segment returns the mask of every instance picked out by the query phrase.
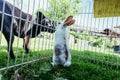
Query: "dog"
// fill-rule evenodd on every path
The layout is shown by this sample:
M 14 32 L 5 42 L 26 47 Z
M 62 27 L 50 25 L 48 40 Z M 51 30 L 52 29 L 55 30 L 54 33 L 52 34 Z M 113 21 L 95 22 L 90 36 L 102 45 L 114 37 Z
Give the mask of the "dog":
M 73 16 L 69 16 L 64 22 L 58 24 L 56 27 L 57 28 L 55 32 L 55 38 L 54 49 L 53 60 L 52 64 L 53 66 L 57 65 L 61 65 L 65 67 L 67 67 L 71 65 L 71 56 L 68 43 L 69 43 L 68 37 L 69 31 L 69 27 L 67 27 L 73 24 L 74 24 L 75 20 L 74 21 Z
M 54 21 L 50 19 L 45 16 L 44 15 L 42 12 L 38 11 L 35 18 L 31 17 L 33 16 L 29 14 L 22 11 L 18 8 L 8 2 L 4 0 L 0 0 L 0 30 L 3 34 L 7 42 L 8 48 L 9 57 L 12 59 L 16 59 L 15 58 L 13 51 L 12 44 L 13 46 L 14 36 L 19 36 L 17 37 L 23 38 L 24 43 L 23 46 L 25 49 L 26 53 L 29 53 L 29 42 L 30 38 L 34 38 L 39 34 L 40 34 L 41 31 L 44 32 L 54 33 L 55 32 Z

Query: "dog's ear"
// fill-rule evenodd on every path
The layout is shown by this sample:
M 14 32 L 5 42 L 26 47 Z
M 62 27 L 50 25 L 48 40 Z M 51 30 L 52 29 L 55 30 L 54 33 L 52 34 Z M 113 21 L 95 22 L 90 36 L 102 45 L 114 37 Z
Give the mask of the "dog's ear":
M 66 26 L 70 26 L 75 23 L 75 19 L 74 21 L 73 16 L 68 16 L 66 20 L 65 19 L 64 24 L 65 28 Z
M 43 13 L 39 11 L 37 13 L 37 17 L 40 19 L 44 19 L 45 17 Z

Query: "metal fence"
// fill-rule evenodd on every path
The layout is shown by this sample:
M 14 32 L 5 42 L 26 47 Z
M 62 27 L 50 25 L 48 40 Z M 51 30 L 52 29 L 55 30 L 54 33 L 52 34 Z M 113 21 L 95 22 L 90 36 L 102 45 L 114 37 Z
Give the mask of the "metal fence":
M 45 24 L 43 26 L 42 24 L 42 20 L 44 23 L 48 23 L 43 21 L 45 21 L 45 19 L 42 19 L 43 15 L 37 14 L 41 16 L 41 21 L 39 21 L 36 17 L 34 20 L 35 10 L 33 10 L 40 7 L 40 0 L 36 2 L 39 2 L 37 7 L 35 9 L 35 0 L 33 0 L 32 6 L 33 5 L 32 9 L 30 9 L 30 0 L 28 0 L 28 7 L 26 12 L 24 9 L 24 12 L 22 11 L 23 7 L 23 0 L 21 0 L 19 4 L 20 4 L 18 9 L 16 6 L 15 6 L 17 1 L 15 0 L 12 1 L 14 2 L 12 3 L 7 2 L 9 1 L 2 0 L 4 1 L 0 1 L 0 7 L 1 5 L 0 12 L 0 21 L 1 25 L 0 39 L 1 55 L 1 59 L 0 64 L 1 62 L 0 70 L 3 70 L 11 68 L 25 64 L 26 64 L 39 60 L 41 55 L 40 56 L 41 52 L 39 51 L 50 50 L 51 50 L 53 45 L 53 39 L 52 37 L 53 35 L 51 31 L 53 30 L 54 30 L 54 26 L 52 25 L 50 26 L 53 26 L 53 28 L 49 27 L 47 28 Z M 29 39 L 29 45 L 30 51 L 27 55 L 24 49 L 25 48 L 25 44 L 28 44 L 26 43 L 24 44 L 23 42 L 25 38 L 25 37 L 22 36 L 24 38 L 19 38 L 21 37 L 21 30 L 25 28 L 27 30 L 28 27 L 26 27 L 30 25 L 31 30 L 29 34 L 30 35 L 29 37 L 34 33 L 35 38 L 33 38 Z M 15 56 L 15 59 L 12 61 L 9 54 L 11 52 L 10 50 L 11 48 L 9 47 L 13 47 L 13 51 Z M 11 24 L 6 27 L 5 24 L 7 20 L 7 19 L 11 18 Z M 9 33 L 12 37 L 12 34 L 14 34 L 14 42 L 12 46 L 9 46 L 12 44 L 11 40 L 12 40 L 10 36 L 9 38 Z M 34 30 L 38 31 L 38 28 L 40 34 L 39 34 L 36 32 L 32 31 L 32 26 L 35 26 L 36 28 Z M 8 45 L 7 42 L 6 37 L 8 37 L 10 41 L 9 41 Z M 29 21 L 29 16 L 34 17 L 30 20 Z M 53 21 L 53 20 L 50 19 L 46 17 L 46 19 Z M 15 36 L 17 29 L 18 31 L 18 32 L 16 36 Z M 25 34 L 26 31 L 24 31 L 24 35 L 25 36 L 28 34 Z M 45 57 L 49 57 L 50 55 L 46 56 L 42 56 Z M 11 29 L 7 31 L 5 28 L 9 29 Z M 40 26 L 41 27 L 40 30 L 38 27 Z M 31 13 L 29 11 L 33 12 L 30 14 L 27 13 Z M 52 30 L 50 31 L 47 30 L 50 29 Z M 23 22 L 25 22 L 24 26 L 23 23 Z M 37 23 L 40 22 L 41 22 L 41 24 Z M 15 25 L 17 25 L 16 27 L 15 29 Z M 7 49 L 8 47 L 8 51 L 7 53 Z M 18 13 L 15 12 L 19 11 L 18 12 Z M 4 34 L 7 33 L 6 35 Z M 8 9 L 8 13 L 7 11 Z M 11 0 L 10 1 L 12 2 Z M 43 2 L 44 4 L 44 1 Z M 44 9 L 44 6 L 43 7 Z M 23 18 L 24 17 L 26 18 Z
M 39 25 L 46 28 L 46 26 L 44 25 L 38 24 L 39 21 L 35 22 L 35 19 L 29 20 L 29 16 L 28 14 L 26 19 L 23 19 L 22 16 L 23 12 L 20 12 L 20 14 L 19 16 L 15 16 L 19 14 L 14 14 L 16 7 L 14 6 L 12 8 L 12 13 L 7 13 L 6 14 L 5 9 L 10 9 L 4 6 L 9 3 L 4 2 L 0 4 L 1 7 L 3 3 L 3 7 L 0 8 L 1 9 L 0 14 L 1 30 L 0 37 L 0 71 L 7 69 L 16 67 L 22 65 L 34 62 L 42 58 L 52 57 L 51 51 L 53 50 L 54 40 L 54 35 L 51 31 L 51 33 L 48 33 L 48 31 L 42 32 L 41 30 L 39 35 L 38 36 L 36 31 L 35 36 L 37 37 L 33 38 L 30 38 L 30 43 L 29 45 L 30 49 L 30 53 L 28 54 L 27 55 L 23 47 L 26 44 L 23 44 L 23 38 L 20 38 L 21 33 L 19 28 L 21 27 L 22 21 L 26 22 L 26 25 L 29 26 L 29 24 L 33 24 L 32 25 L 36 24 L 37 26 L 36 30 L 37 30 Z M 82 51 L 89 50 L 87 51 L 102 52 L 106 54 L 112 53 L 111 54 L 119 55 L 115 53 L 114 52 L 114 46 L 115 46 L 120 44 L 119 37 L 120 37 L 120 33 L 118 28 L 112 28 L 114 27 L 119 26 L 120 17 L 114 17 L 98 18 L 94 18 L 93 5 L 92 7 L 93 3 L 89 0 L 86 2 L 85 8 L 81 9 L 79 12 L 78 16 L 75 17 L 76 21 L 75 25 L 69 28 L 71 29 L 69 38 L 70 42 L 70 48 L 73 50 Z M 9 48 L 7 53 L 7 46 L 9 46 L 11 45 L 11 36 L 9 45 L 7 45 L 7 43 L 4 37 L 3 32 L 6 33 L 4 29 L 5 28 L 7 28 L 4 23 L 4 19 L 5 21 L 6 17 L 7 16 L 11 17 L 11 23 L 18 23 L 15 20 L 19 19 L 20 21 L 18 25 L 19 29 L 18 27 L 19 33 L 17 38 L 15 35 L 15 39 L 13 45 L 13 51 L 15 56 L 15 60 L 11 60 L 9 54 L 8 54 L 10 51 L 10 46 Z M 31 16 L 34 16 L 35 11 L 36 7 L 35 0 L 33 0 L 32 7 L 30 7 L 31 2 L 28 0 L 27 9 L 26 13 L 30 13 L 31 11 Z M 13 29 L 15 24 L 11 24 L 8 29 L 12 28 L 11 29 L 8 35 L 12 35 Z M 117 34 L 117 36 L 112 35 L 112 32 L 108 34 L 103 30 L 107 29 L 111 30 L 112 29 L 113 33 Z M 21 4 L 19 5 L 20 11 L 24 11 L 23 10 L 23 3 L 24 5 L 23 0 L 20 1 Z M 41 5 L 41 1 L 39 0 L 38 1 L 38 10 Z M 13 0 L 12 6 L 15 5 L 17 0 Z M 42 5 L 44 4 L 44 0 L 43 1 Z M 14 29 L 17 30 L 17 28 Z M 27 35 L 26 33 L 25 37 Z M 118 46 L 119 48 L 120 50 L 120 47 Z M 32 30 L 31 33 L 32 35 Z

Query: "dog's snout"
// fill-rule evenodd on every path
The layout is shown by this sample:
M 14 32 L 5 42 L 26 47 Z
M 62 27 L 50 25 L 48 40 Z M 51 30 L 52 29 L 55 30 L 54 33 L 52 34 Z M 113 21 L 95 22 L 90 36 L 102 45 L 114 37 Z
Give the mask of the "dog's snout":
M 49 28 L 48 32 L 54 33 L 55 31 L 55 26 L 49 26 Z

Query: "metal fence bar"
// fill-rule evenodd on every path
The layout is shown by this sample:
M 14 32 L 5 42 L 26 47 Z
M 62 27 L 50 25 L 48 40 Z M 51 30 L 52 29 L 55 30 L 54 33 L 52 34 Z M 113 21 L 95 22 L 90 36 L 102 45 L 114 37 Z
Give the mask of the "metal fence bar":
M 33 16 L 34 14 L 34 10 L 35 4 L 35 0 L 33 0 L 33 4 L 32 11 L 33 9 L 32 14 Z M 29 47 L 31 47 L 31 38 L 29 41 Z M 30 38 L 32 35 L 33 29 L 32 29 L 30 34 Z M 32 56 L 34 57 L 34 53 Z M 32 59 L 33 61 L 33 58 Z
M 45 57 L 40 59 L 36 59 L 31 61 L 28 61 L 23 63 L 17 64 L 10 66 L 2 68 L 0 68 L 0 72 L 1 71 L 9 69 L 23 65 L 32 63 L 38 61 L 42 59 L 47 59 L 52 57 L 50 55 L 49 57 Z
M 44 50 L 45 38 L 43 38 L 42 40 L 42 44 L 41 47 L 42 45 L 42 50 Z M 43 0 L 42 7 L 44 10 L 44 2 Z M 44 16 L 41 16 L 41 20 L 43 17 Z M 45 34 L 44 32 L 43 34 Z M 43 11 L 43 10 L 42 9 L 42 11 Z M 45 31 L 45 28 L 44 29 Z
M 13 43 L 12 41 L 11 43 L 12 37 L 15 37 L 11 35 L 13 34 L 13 26 L 14 16 L 13 18 L 14 15 L 15 5 L 12 10 L 12 19 L 10 27 L 11 25 L 11 27 L 9 39 L 10 41 L 8 44 L 8 52 L 9 54 L 8 54 L 7 67 L 9 66 L 10 59 L 10 55 L 11 46 Z M 15 4 L 14 2 L 13 4 Z M 15 3 L 15 0 L 14 1 Z M 14 39 L 15 38 L 13 38 L 13 39 Z
M 34 41 L 34 52 L 37 47 L 35 45 L 37 44 L 38 46 L 37 42 L 38 43 L 36 39 L 38 37 L 36 37 Z M 37 24 L 36 28 L 37 26 L 35 35 L 37 36 L 38 26 Z M 39 0 L 38 5 L 38 10 L 40 6 L 40 0 Z M 38 51 L 37 53 L 37 58 L 39 58 Z M 38 49 L 40 48 L 36 49 L 39 51 Z M 37 21 L 38 23 L 38 18 Z M 41 30 L 40 31 L 41 33 Z M 40 43 L 39 42 L 39 44 L 40 44 Z
M 18 49 L 19 43 L 20 33 L 21 25 L 20 27 L 21 23 L 21 19 L 18 25 L 18 34 L 17 43 L 16 54 L 17 52 L 15 60 L 15 64 L 17 64 L 18 56 Z M 20 18 L 22 18 L 22 12 L 23 4 L 23 0 L 21 0 L 21 4 L 22 2 L 21 7 Z
M 3 26 L 4 18 L 4 14 L 2 12 L 2 18 L 1 25 L 1 29 L 0 29 L 2 33 L 3 30 Z M 3 10 L 2 10 L 4 13 L 5 9 L 5 0 L 3 3 Z M 2 34 L 1 32 L 0 34 L 0 44 L 1 46 Z

